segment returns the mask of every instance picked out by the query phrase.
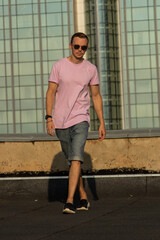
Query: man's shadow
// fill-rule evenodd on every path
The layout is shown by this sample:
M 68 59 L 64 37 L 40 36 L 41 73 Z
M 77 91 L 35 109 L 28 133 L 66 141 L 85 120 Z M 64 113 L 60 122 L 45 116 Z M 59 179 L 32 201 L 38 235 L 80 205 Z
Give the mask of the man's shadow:
M 59 201 L 64 203 L 66 201 L 68 190 L 68 176 L 69 166 L 64 156 L 63 152 L 59 152 L 54 158 L 52 162 L 50 173 L 50 175 L 54 177 L 49 179 L 48 186 L 48 201 L 51 202 L 55 201 Z M 85 152 L 84 155 L 84 162 L 82 165 L 82 176 L 87 175 L 91 177 L 87 177 L 83 178 L 83 183 L 86 190 L 86 191 L 89 189 L 91 196 L 94 200 L 98 200 L 98 197 L 96 189 L 96 184 L 94 176 L 91 176 L 92 173 L 92 162 L 91 158 L 89 154 Z M 79 198 L 79 194 L 77 190 L 75 196 L 75 200 L 76 202 Z M 61 168 L 62 169 L 64 170 L 62 172 Z

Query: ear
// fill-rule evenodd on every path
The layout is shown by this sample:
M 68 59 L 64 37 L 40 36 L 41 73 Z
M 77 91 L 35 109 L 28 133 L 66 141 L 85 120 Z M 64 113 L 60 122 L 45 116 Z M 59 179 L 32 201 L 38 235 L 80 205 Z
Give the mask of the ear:
M 72 44 L 70 42 L 69 47 L 71 50 L 72 48 Z

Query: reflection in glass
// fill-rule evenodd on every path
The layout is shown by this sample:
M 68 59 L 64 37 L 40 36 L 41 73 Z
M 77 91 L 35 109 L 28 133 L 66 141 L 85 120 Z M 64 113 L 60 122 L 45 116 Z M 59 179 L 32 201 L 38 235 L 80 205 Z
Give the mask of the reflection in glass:
M 38 0 L 11 0 L 11 15 L 9 18 L 9 8 L 8 1 L 3 1 L 4 6 L 0 6 L 0 89 L 1 87 L 0 101 L 6 101 L 0 109 L 1 114 L 3 122 L 2 128 L 0 128 L 0 133 L 41 133 L 45 131 L 44 113 L 44 100 L 48 82 L 48 75 L 54 62 L 61 58 L 69 55 L 68 46 L 71 32 L 73 32 L 72 17 L 72 1 L 68 6 L 66 1 L 41 1 L 40 5 Z M 71 24 L 68 23 L 68 19 L 70 19 Z
M 144 0 L 141 1 L 137 0 L 133 0 L 129 1 L 125 0 L 127 8 L 126 10 L 121 0 L 121 21 L 126 20 L 130 20 L 130 22 L 126 22 L 126 26 L 122 23 L 121 33 L 122 33 L 121 39 L 122 43 L 123 62 L 122 67 L 123 65 L 123 85 L 124 97 L 123 95 L 124 103 L 124 116 L 125 128 L 150 128 L 160 126 L 157 120 L 158 112 L 159 91 L 158 78 L 157 73 L 158 63 L 156 54 L 159 48 L 158 44 L 159 40 L 159 31 L 158 33 L 159 26 L 158 22 L 155 17 L 153 8 L 154 4 L 158 5 L 157 1 L 149 0 L 150 1 Z M 159 7 L 155 6 L 157 12 Z M 159 11 L 157 14 L 159 19 Z M 129 16 L 130 11 L 132 14 Z M 157 25 L 157 29 L 155 28 Z

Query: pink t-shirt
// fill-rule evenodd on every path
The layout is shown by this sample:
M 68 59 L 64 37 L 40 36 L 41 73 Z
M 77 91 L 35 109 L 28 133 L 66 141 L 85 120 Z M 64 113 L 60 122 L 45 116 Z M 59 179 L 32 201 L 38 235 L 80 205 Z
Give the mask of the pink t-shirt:
M 54 63 L 50 74 L 49 81 L 54 82 L 59 85 L 58 86 L 55 98 L 55 103 L 54 107 L 53 120 L 55 127 L 56 128 L 64 129 L 74 125 L 83 121 L 87 121 L 90 122 L 89 111 L 90 104 L 89 85 L 99 85 L 99 80 L 96 66 L 86 60 L 78 64 L 71 63 L 67 58 L 64 58 Z

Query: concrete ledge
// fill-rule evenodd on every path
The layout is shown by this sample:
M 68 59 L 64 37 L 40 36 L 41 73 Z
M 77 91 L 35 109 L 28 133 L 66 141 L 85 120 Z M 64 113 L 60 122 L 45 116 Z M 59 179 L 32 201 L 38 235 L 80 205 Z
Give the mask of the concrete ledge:
M 109 197 L 121 197 L 144 196 L 144 195 L 151 196 L 160 196 L 160 174 L 145 174 L 143 175 L 126 175 L 94 176 L 84 176 L 84 185 L 90 199 L 98 200 L 99 199 Z M 51 177 L 36 177 L 24 178 L 26 177 L 18 178 L 0 178 L 0 194 L 1 198 L 30 198 L 35 199 L 44 198 L 49 200 L 47 201 L 65 201 L 67 193 L 68 177 L 66 176 L 62 177 L 55 176 Z
M 84 163 L 82 169 L 86 171 L 96 171 L 114 169 L 120 169 L 124 168 L 131 169 L 141 169 L 150 172 L 160 172 L 160 147 L 159 149 L 160 141 L 160 137 L 137 138 L 107 139 L 103 140 L 105 141 L 91 140 L 87 140 L 85 148 L 84 159 Z M 64 155 L 61 150 L 61 147 L 59 141 L 38 141 L 36 142 L 8 142 L 0 143 L 0 174 L 6 174 L 20 172 L 50 172 L 54 171 L 55 172 L 68 171 L 68 165 Z
M 106 139 L 115 139 L 130 138 L 134 138 L 153 137 L 160 137 L 160 129 L 158 128 L 154 128 L 152 129 L 134 129 L 128 130 L 130 129 L 122 130 L 107 130 L 106 133 Z M 55 136 L 49 136 L 49 135 L 45 133 L 43 134 L 0 134 L 0 141 L 1 143 L 6 142 L 27 142 L 46 141 L 56 141 L 59 139 Z M 90 131 L 88 135 L 88 140 L 94 139 L 98 139 L 98 135 L 99 135 L 98 131 Z

